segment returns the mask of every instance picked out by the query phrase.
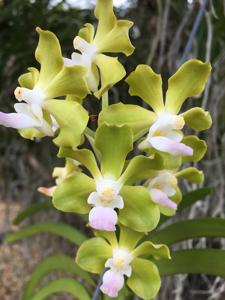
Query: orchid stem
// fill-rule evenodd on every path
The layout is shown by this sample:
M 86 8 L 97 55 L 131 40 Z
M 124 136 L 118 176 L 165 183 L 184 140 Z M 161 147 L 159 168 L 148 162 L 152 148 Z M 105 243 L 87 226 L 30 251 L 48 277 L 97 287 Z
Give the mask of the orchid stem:
M 95 133 L 95 132 L 88 127 L 86 127 L 84 133 L 86 135 L 91 136 L 89 137 L 94 137 Z
M 102 283 L 102 279 L 105 271 L 103 273 L 99 278 L 97 286 L 93 295 L 92 300 L 99 300 L 100 292 L 101 292 L 100 287 Z
M 106 92 L 102 95 L 102 110 L 108 107 L 109 103 L 108 102 L 108 91 Z

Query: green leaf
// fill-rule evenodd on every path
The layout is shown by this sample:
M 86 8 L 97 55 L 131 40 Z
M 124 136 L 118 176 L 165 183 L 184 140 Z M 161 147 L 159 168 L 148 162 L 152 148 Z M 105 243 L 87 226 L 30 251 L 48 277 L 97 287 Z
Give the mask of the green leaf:
M 68 293 L 74 296 L 76 299 L 81 300 L 91 300 L 91 298 L 89 294 L 82 284 L 77 281 L 73 279 L 67 278 L 61 278 L 56 280 L 55 280 L 48 283 L 41 289 L 36 293 L 34 297 L 31 298 L 31 300 L 43 300 L 47 298 L 48 296 L 59 293 L 64 293 L 62 292 Z
M 185 179 L 192 183 L 201 183 L 204 179 L 204 173 L 193 167 L 188 167 L 190 168 L 186 168 L 176 173 L 176 177 Z
M 132 273 L 131 277 L 127 279 L 127 284 L 134 293 L 138 296 L 146 300 L 150 300 L 154 298 L 157 294 L 160 288 L 161 282 L 159 273 L 157 268 L 155 264 L 145 259 L 137 258 L 135 258 L 132 262 Z
M 124 209 L 120 210 L 119 215 L 119 222 L 125 226 L 129 227 L 136 231 L 141 232 L 147 232 L 153 230 L 157 225 L 159 221 L 160 216 L 160 212 L 158 206 L 152 202 L 148 190 L 143 187 L 139 186 L 124 186 L 120 193 L 123 198 L 124 202 Z
M 79 268 L 76 264 L 73 259 L 67 256 L 61 255 L 57 255 L 55 256 L 51 256 L 44 259 L 35 269 L 32 273 L 30 277 L 23 290 L 23 293 L 22 300 L 30 300 L 33 295 L 35 294 L 35 290 L 38 285 L 43 278 L 47 275 L 53 272 L 58 271 L 63 271 L 68 272 L 77 276 L 83 279 L 88 283 L 93 286 L 95 285 L 95 284 L 90 275 L 86 272 Z
M 148 257 L 153 256 L 158 259 L 161 258 L 165 258 L 170 259 L 170 253 L 169 249 L 166 245 L 162 244 L 157 244 L 159 245 L 154 244 L 150 241 L 146 241 L 141 244 L 134 250 L 132 254 L 137 257 L 139 256 L 143 256 Z
M 66 239 L 76 245 L 80 245 L 82 242 L 86 240 L 86 236 L 83 234 L 78 230 L 69 225 L 50 222 L 46 223 L 43 223 L 39 224 L 31 225 L 12 233 L 7 234 L 5 238 L 5 242 L 8 243 L 12 243 L 35 235 L 38 234 L 46 233 L 56 235 Z
M 30 217 L 39 212 L 45 210 L 52 208 L 53 208 L 52 202 L 49 200 L 44 200 L 46 201 L 41 201 L 30 206 L 26 208 L 17 214 L 13 221 L 14 226 L 15 225 L 18 225 L 27 218 Z
M 115 177 L 115 179 L 119 178 L 124 166 L 125 161 L 127 154 L 131 151 L 133 147 L 132 138 L 132 133 L 129 127 L 125 126 L 116 126 L 103 124 L 97 129 L 96 133 L 95 146 L 99 151 L 101 155 L 101 173 L 106 177 Z
M 150 125 L 154 122 L 156 117 L 154 113 L 148 110 L 137 105 L 118 103 L 109 106 L 100 112 L 98 122 L 99 126 L 104 123 L 111 125 L 116 125 L 120 126 L 122 125 L 126 125 L 132 129 L 134 135 L 140 135 L 139 137 L 145 134 L 149 129 Z
M 171 224 L 160 230 L 156 231 L 150 235 L 151 240 L 156 243 L 160 243 L 162 242 L 168 245 L 170 245 L 181 242 L 186 240 L 204 237 L 225 237 L 225 219 L 219 218 L 213 218 L 207 217 L 205 218 L 198 218 L 190 220 L 182 221 Z
M 77 171 L 75 174 L 66 179 L 58 186 L 53 195 L 53 205 L 59 210 L 66 212 L 72 212 L 82 214 L 88 213 L 90 209 L 90 205 L 87 203 L 88 197 L 95 189 L 95 184 L 94 180 L 83 173 Z
M 177 274 L 203 274 L 217 276 L 225 277 L 225 251 L 217 249 L 190 249 L 186 250 L 175 251 L 171 253 L 171 257 L 172 257 L 171 261 L 167 260 L 159 260 L 155 261 L 159 269 L 161 276 L 169 276 Z
M 162 80 L 160 75 L 155 73 L 152 69 L 152 68 L 146 65 L 138 65 L 136 69 L 131 73 L 125 81 L 128 83 L 129 87 L 129 92 L 131 96 L 138 96 L 144 101 L 151 106 L 154 111 L 157 112 L 162 111 L 164 108 L 162 89 Z
M 79 103 L 70 101 L 56 100 L 50 100 L 45 102 L 44 106 L 47 111 L 54 116 L 56 120 L 60 127 L 58 136 L 54 140 L 55 144 L 59 146 L 76 148 L 81 142 L 81 137 L 87 125 L 89 117 L 87 112 Z
M 196 162 L 201 160 L 204 156 L 207 150 L 207 145 L 205 141 L 200 139 L 196 136 L 192 135 L 194 136 L 187 136 L 183 138 L 182 143 L 183 143 L 192 148 L 194 153 L 193 152 L 193 156 L 183 156 L 182 159 L 183 164 L 185 164 L 189 162 Z
M 28 70 L 29 72 L 22 74 L 18 79 L 18 81 L 21 87 L 24 87 L 29 89 L 33 89 L 38 80 L 39 76 L 39 72 L 36 68 L 32 67 L 28 68 Z
M 105 263 L 106 263 L 106 260 L 112 256 L 112 248 L 104 239 L 99 237 L 95 237 L 88 240 L 83 243 L 80 247 L 77 252 L 76 259 L 77 264 L 86 271 L 94 273 L 98 273 L 98 274 L 103 272 Z
M 58 157 L 68 157 L 78 161 L 79 162 L 86 168 L 88 169 L 88 170 L 95 179 L 101 178 L 101 173 L 98 167 L 94 154 L 90 150 L 86 149 L 81 149 L 73 150 L 69 148 L 67 148 L 61 147 L 58 154 Z
M 211 65 L 208 63 L 204 63 L 199 60 L 189 60 L 183 64 L 173 76 L 169 78 L 168 85 L 168 89 L 166 95 L 166 101 L 165 105 L 166 111 L 177 114 L 179 112 L 182 105 L 186 99 L 190 97 L 197 96 L 203 91 L 208 78 L 209 74 L 211 70 Z
M 192 128 L 193 129 L 199 131 L 205 130 L 210 128 L 212 124 L 212 119 L 209 112 L 205 111 L 201 108 L 200 107 L 196 107 L 187 111 L 180 115 L 184 118 L 185 122 L 185 124 Z
M 61 70 L 63 66 L 63 62 L 60 44 L 57 38 L 53 33 L 49 31 L 45 31 L 38 27 L 37 27 L 36 31 L 38 32 L 39 36 L 39 41 L 35 54 L 36 59 L 40 64 L 41 66 L 39 79 L 37 85 L 39 87 L 42 89 L 46 87 L 60 71 Z

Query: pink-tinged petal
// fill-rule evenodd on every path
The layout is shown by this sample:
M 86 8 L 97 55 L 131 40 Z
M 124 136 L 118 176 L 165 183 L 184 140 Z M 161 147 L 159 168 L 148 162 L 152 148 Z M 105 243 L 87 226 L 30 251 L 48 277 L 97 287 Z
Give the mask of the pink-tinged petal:
M 108 270 L 103 276 L 103 280 L 102 284 L 100 288 L 102 292 L 110 297 L 117 297 L 118 295 L 118 293 L 122 288 L 124 284 L 124 279 L 123 275 L 119 274 L 119 273 Z
M 193 149 L 185 144 L 170 140 L 170 139 L 160 136 L 162 137 L 153 137 L 149 139 L 149 141 L 153 148 L 163 152 L 166 152 L 174 156 L 192 156 L 193 154 Z
M 161 191 L 157 189 L 151 189 L 150 193 L 153 201 L 158 204 L 164 207 L 170 208 L 176 210 L 177 208 L 177 204 L 168 198 L 166 194 Z
M 113 231 L 117 230 L 116 229 L 116 226 L 118 219 L 117 213 L 111 208 L 107 207 L 96 207 L 92 208 L 89 214 L 89 222 L 91 227 L 98 230 Z
M 75 64 L 73 60 L 72 59 L 64 58 L 63 57 L 64 64 L 65 66 L 70 67 L 74 66 Z
M 39 125 L 39 123 L 30 117 L 24 114 L 18 113 L 6 113 L 0 112 L 0 125 L 2 125 L 6 127 L 10 127 L 18 129 L 31 128 Z
M 44 187 L 40 187 L 36 190 L 39 190 L 37 191 L 49 197 L 52 197 L 57 187 L 55 186 L 53 186 L 49 188 Z

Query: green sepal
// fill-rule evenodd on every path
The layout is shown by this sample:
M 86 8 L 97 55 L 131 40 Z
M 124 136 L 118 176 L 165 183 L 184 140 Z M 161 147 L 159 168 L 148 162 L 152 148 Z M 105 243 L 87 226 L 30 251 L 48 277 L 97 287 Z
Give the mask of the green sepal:
M 95 30 L 92 24 L 88 23 L 85 23 L 83 28 L 80 29 L 78 33 L 78 36 L 82 38 L 89 43 L 91 43 L 93 41 Z
M 157 294 L 160 288 L 161 282 L 159 273 L 158 269 L 155 264 L 148 260 L 139 258 L 135 258 L 132 262 L 131 267 L 132 265 L 132 276 L 127 280 L 127 284 L 130 288 L 137 296 L 142 298 L 145 300 L 150 300 L 154 298 Z
M 185 179 L 192 183 L 194 183 L 198 184 L 202 182 L 203 182 L 204 178 L 204 174 L 203 172 L 198 170 L 199 169 L 192 167 L 188 167 L 190 168 L 186 168 L 176 173 L 176 177 Z
M 145 65 L 138 65 L 136 69 L 131 73 L 125 81 L 129 84 L 129 92 L 131 96 L 138 96 L 144 101 L 152 107 L 152 108 L 155 112 L 162 111 L 164 108 L 162 89 L 162 80 L 160 75 L 155 73 L 149 66 Z
M 143 237 L 143 233 L 137 232 L 127 227 L 121 225 L 119 226 L 120 228 L 119 241 L 119 245 L 121 248 L 125 248 L 129 250 L 129 251 L 133 251 L 133 250 L 137 244 L 139 240 Z
M 209 74 L 211 70 L 211 65 L 208 63 L 204 63 L 199 60 L 189 60 L 183 64 L 173 76 L 169 78 L 168 85 L 168 89 L 166 95 L 166 101 L 165 105 L 166 111 L 177 114 L 179 112 L 182 105 L 186 99 L 190 97 L 197 96 L 203 91 L 208 78 Z
M 169 248 L 166 245 L 162 244 L 154 244 L 150 241 L 145 241 L 136 248 L 132 253 L 134 256 L 138 257 L 140 256 L 149 257 L 153 256 L 156 259 L 164 258 L 169 259 L 171 259 Z
M 58 136 L 54 140 L 55 144 L 59 146 L 76 148 L 81 142 L 81 137 L 87 125 L 89 118 L 88 113 L 79 103 L 70 101 L 56 100 L 49 100 L 44 102 L 44 107 L 50 114 L 54 116 L 56 120 L 60 127 Z
M 101 178 L 101 173 L 98 167 L 94 154 L 90 150 L 86 149 L 79 149 L 73 150 L 70 148 L 61 147 L 58 153 L 58 157 L 68 157 L 73 159 L 81 163 L 91 174 L 95 179 L 96 180 L 99 178 Z
M 90 209 L 90 205 L 87 203 L 88 197 L 95 189 L 95 181 L 83 173 L 79 172 L 75 172 L 74 174 L 63 181 L 56 189 L 53 195 L 53 205 L 59 210 L 66 212 L 72 212 L 82 214 L 87 214 Z
M 18 79 L 18 81 L 21 87 L 27 88 L 29 89 L 33 89 L 38 80 L 39 76 L 39 72 L 36 68 L 32 67 L 28 68 L 28 70 L 29 72 L 22 74 Z
M 199 107 L 195 107 L 187 111 L 180 115 L 184 118 L 185 122 L 185 124 L 189 126 L 191 128 L 198 131 L 202 131 L 210 128 L 212 124 L 212 119 L 209 112 L 206 111 Z
M 125 125 L 129 126 L 132 130 L 134 135 L 138 135 L 139 137 L 143 135 L 148 132 L 150 125 L 156 120 L 156 115 L 152 112 L 145 109 L 137 105 L 118 103 L 109 106 L 100 112 L 98 122 L 99 126 L 100 125 L 105 122 L 111 125 Z
M 119 178 L 124 166 L 125 160 L 128 153 L 132 150 L 133 146 L 133 139 L 132 132 L 130 128 L 126 126 L 115 126 L 111 125 L 103 124 L 96 130 L 95 146 L 99 151 L 101 155 L 101 172 L 103 176 L 114 177 L 115 179 Z
M 150 194 L 147 189 L 141 186 L 124 186 L 119 194 L 123 197 L 124 203 L 124 209 L 120 210 L 119 215 L 119 222 L 123 225 L 128 227 L 138 232 L 148 232 L 154 229 L 157 225 L 160 217 L 160 213 L 159 209 L 157 205 L 151 201 Z
M 94 230 L 95 236 L 98 237 L 104 238 L 112 247 L 113 248 L 118 248 L 118 244 L 117 237 L 115 233 L 115 232 L 106 231 L 98 230 Z
M 28 139 L 33 140 L 36 138 L 40 138 L 45 137 L 45 134 L 34 128 L 28 128 L 24 129 L 18 130 L 19 134 L 24 138 Z
M 183 164 L 190 162 L 196 162 L 201 160 L 204 156 L 207 150 L 207 145 L 205 141 L 200 139 L 196 136 L 192 135 L 194 136 L 187 136 L 183 138 L 182 142 L 193 149 L 193 156 L 183 156 L 182 159 Z
M 76 257 L 76 263 L 83 269 L 89 272 L 96 273 L 98 274 L 103 272 L 106 260 L 112 256 L 112 248 L 104 239 L 99 237 L 95 237 L 88 240 L 83 243 L 78 250 Z
M 58 73 L 59 73 L 63 66 L 63 61 L 60 44 L 57 38 L 53 33 L 49 31 L 45 31 L 38 27 L 36 29 L 39 35 L 39 42 L 37 47 L 35 53 L 36 60 L 40 63 L 41 66 L 39 79 L 37 85 L 39 88 L 43 89 L 48 86 L 48 85 Z

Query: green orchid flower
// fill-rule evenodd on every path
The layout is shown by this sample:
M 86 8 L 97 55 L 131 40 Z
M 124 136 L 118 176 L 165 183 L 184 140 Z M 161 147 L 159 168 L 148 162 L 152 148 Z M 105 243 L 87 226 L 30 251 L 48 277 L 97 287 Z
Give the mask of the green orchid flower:
M 110 297 L 117 297 L 119 292 L 121 291 L 125 283 L 125 276 L 128 278 L 126 284 L 135 294 L 143 299 L 148 300 L 153 299 L 157 294 L 160 288 L 160 276 L 156 265 L 151 260 L 151 258 L 161 259 L 160 258 L 170 259 L 170 253 L 168 247 L 165 245 L 156 245 L 149 241 L 138 243 L 142 236 L 142 235 L 125 227 L 120 227 L 120 231 L 119 242 L 115 234 L 115 233 L 100 232 L 99 237 L 92 238 L 82 244 L 77 253 L 76 261 L 79 266 L 89 272 L 100 274 L 106 269 L 106 270 L 103 276 L 102 283 L 100 288 L 102 292 Z
M 64 66 L 59 42 L 56 36 L 51 32 L 36 28 L 39 35 L 39 42 L 35 54 L 36 59 L 40 64 L 40 72 L 35 68 L 29 68 L 28 72 L 19 77 L 20 86 L 15 89 L 15 96 L 18 101 L 23 103 L 17 103 L 14 107 L 17 113 L 0 113 L 0 124 L 7 127 L 12 127 L 18 129 L 23 137 L 33 139 L 34 137 L 53 136 L 59 128 L 59 134 L 55 140 L 56 145 L 76 147 L 80 143 L 81 135 L 87 125 L 88 119 L 88 114 L 81 105 L 75 102 L 59 100 L 52 99 L 69 94 L 73 94 L 80 98 L 86 97 L 88 90 L 85 79 L 86 73 L 86 69 L 80 66 L 68 67 Z
M 64 58 L 65 65 L 69 66 L 80 65 L 85 67 L 88 71 L 87 76 L 86 76 L 89 88 L 95 95 L 98 98 L 112 86 L 123 78 L 127 73 L 116 57 L 111 57 L 102 53 L 123 53 L 127 56 L 133 54 L 134 48 L 130 41 L 128 32 L 133 23 L 127 20 L 117 20 L 113 10 L 113 0 L 98 0 L 96 6 L 95 15 L 98 20 L 98 25 L 96 31 L 90 23 L 85 24 L 84 28 L 81 29 L 73 42 L 74 47 L 77 52 L 72 53 L 71 59 Z M 101 83 L 101 87 L 98 91 L 100 81 Z
M 81 173 L 77 173 L 65 180 L 62 184 L 58 186 L 53 195 L 53 204 L 58 209 L 67 212 L 73 212 L 83 214 L 89 213 L 89 223 L 94 229 L 112 231 L 116 230 L 116 225 L 118 221 L 122 224 L 140 232 L 148 232 L 157 226 L 160 214 L 158 206 L 152 202 L 150 195 L 147 189 L 141 186 L 130 186 L 137 180 L 149 178 L 145 172 L 150 169 L 155 170 L 159 170 L 163 168 L 163 161 L 159 156 L 147 157 L 141 155 L 135 157 L 126 163 L 127 154 L 133 149 L 133 136 L 130 128 L 126 126 L 110 126 L 103 124 L 96 132 L 95 141 L 94 145 L 100 159 L 100 163 L 101 169 L 99 169 L 97 162 L 93 153 L 87 149 L 72 150 L 68 148 L 62 148 L 58 156 L 76 159 L 88 171 L 88 175 Z M 139 174 L 138 179 L 136 174 Z M 116 209 L 119 209 L 118 214 Z
M 211 68 L 210 64 L 202 62 L 198 60 L 189 60 L 181 66 L 177 72 L 169 79 L 165 103 L 163 102 L 162 83 L 161 76 L 157 74 L 147 65 L 139 65 L 134 72 L 131 73 L 126 80 L 129 85 L 129 93 L 134 96 L 138 96 L 152 108 L 154 112 L 132 105 L 128 105 L 118 104 L 112 105 L 101 112 L 99 119 L 99 124 L 106 122 L 110 124 L 117 124 L 121 125 L 126 124 L 131 127 L 137 139 L 148 132 L 147 137 L 139 145 L 139 150 L 150 150 L 153 154 L 154 150 L 164 153 L 168 153 L 173 156 L 193 157 L 196 139 L 188 136 L 186 141 L 181 130 L 185 124 L 195 130 L 204 130 L 209 128 L 212 122 L 210 114 L 199 107 L 193 108 L 183 113 L 178 114 L 182 105 L 187 98 L 199 95 L 203 90 L 210 72 Z

